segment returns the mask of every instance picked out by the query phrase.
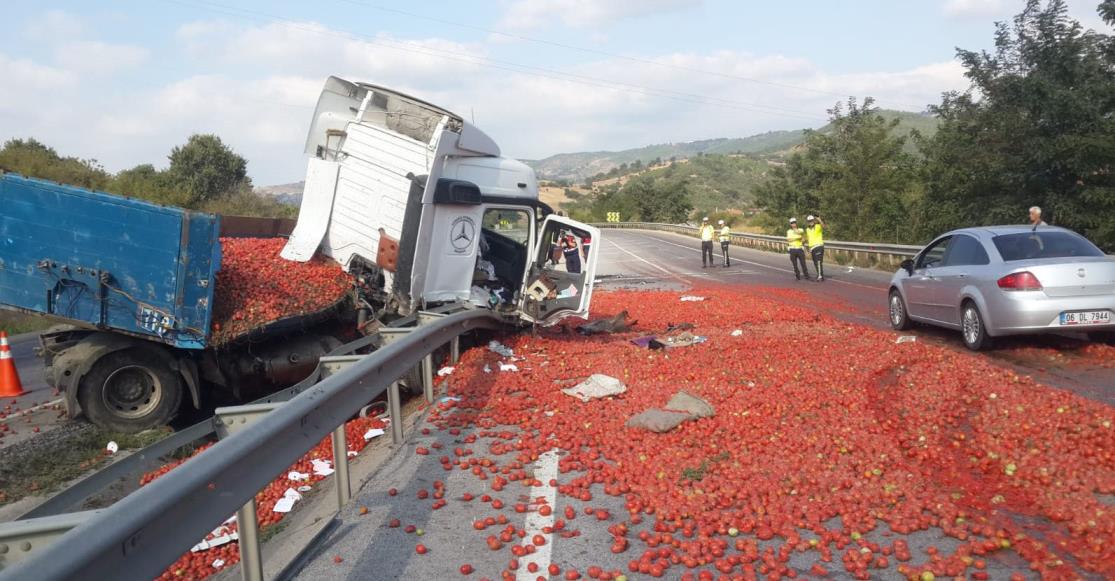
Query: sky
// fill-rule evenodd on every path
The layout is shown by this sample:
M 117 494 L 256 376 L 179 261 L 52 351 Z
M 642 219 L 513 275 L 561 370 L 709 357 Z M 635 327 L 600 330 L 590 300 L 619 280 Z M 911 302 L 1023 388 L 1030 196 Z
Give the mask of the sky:
M 318 93 L 329 75 L 386 86 L 443 106 L 476 123 L 499 143 L 506 156 L 529 159 L 570 151 L 608 150 L 824 125 L 828 109 L 841 99 L 872 96 L 881 107 L 919 112 L 947 91 L 968 88 L 955 49 L 991 49 L 995 22 L 1008 19 L 1022 8 L 1024 0 L 784 0 L 777 2 L 726 0 L 439 0 L 403 2 L 384 0 L 78 0 L 12 3 L 4 8 L 5 34 L 0 37 L 0 139 L 35 137 L 64 154 L 96 160 L 112 173 L 147 162 L 165 168 L 168 151 L 195 133 L 215 133 L 249 161 L 249 174 L 258 186 L 302 180 L 306 162 L 303 147 Z M 1099 0 L 1069 0 L 1070 13 L 1089 28 L 1110 31 L 1094 13 Z

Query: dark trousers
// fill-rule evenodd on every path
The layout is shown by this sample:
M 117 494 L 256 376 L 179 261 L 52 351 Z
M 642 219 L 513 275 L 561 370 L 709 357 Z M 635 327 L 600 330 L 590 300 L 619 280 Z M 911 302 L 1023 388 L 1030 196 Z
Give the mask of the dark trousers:
M 581 260 L 577 249 L 572 249 L 574 250 L 564 252 L 567 272 L 577 274 L 581 273 Z
M 812 258 L 819 281 L 824 278 L 823 264 L 824 256 L 824 246 L 820 245 L 811 249 Z
M 730 266 L 729 247 L 730 243 L 726 241 L 722 241 L 721 244 L 722 255 L 724 262 L 724 267 Z
M 803 276 L 807 279 L 809 278 L 808 270 L 806 264 L 804 248 L 795 248 L 789 250 L 790 259 L 793 266 L 796 278 L 799 279 Z M 799 270 L 799 262 L 800 264 L 800 273 Z
M 702 241 L 702 262 L 703 266 L 714 265 L 713 242 L 711 241 Z

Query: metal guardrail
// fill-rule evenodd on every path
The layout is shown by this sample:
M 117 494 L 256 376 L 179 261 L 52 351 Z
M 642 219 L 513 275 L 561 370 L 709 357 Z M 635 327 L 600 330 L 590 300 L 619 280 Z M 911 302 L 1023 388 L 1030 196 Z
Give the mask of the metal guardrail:
M 3 579 L 152 579 L 233 513 L 237 512 L 241 531 L 240 550 L 244 575 L 255 579 L 261 563 L 255 524 L 255 494 L 328 435 L 332 434 L 339 506 L 349 499 L 344 423 L 370 401 L 387 391 L 393 413 L 399 413 L 398 379 L 421 363 L 427 400 L 432 399 L 432 352 L 467 332 L 478 329 L 497 329 L 505 323 L 498 315 L 486 310 L 470 310 L 450 315 L 426 314 L 420 327 L 396 334 L 382 347 L 369 355 L 349 358 L 317 383 L 283 404 L 272 404 L 262 421 L 248 422 L 248 415 L 262 411 L 259 404 L 219 410 L 215 424 L 227 437 L 166 475 L 132 493 L 105 510 L 22 521 L 25 525 L 43 522 L 42 528 L 50 533 L 45 547 L 0 573 Z M 402 419 L 393 421 L 393 436 L 399 439 Z M 67 523 L 44 522 L 62 519 Z
M 889 266 L 895 266 L 903 260 L 914 257 L 922 248 L 921 246 L 853 242 L 826 240 L 824 245 L 827 252 L 832 252 L 839 257 L 843 255 L 850 260 L 856 260 Z M 731 233 L 731 239 L 734 244 L 746 247 L 775 252 L 787 252 L 787 243 L 785 237 L 745 233 Z M 593 226 L 604 228 L 662 231 L 697 237 L 699 229 L 693 226 L 639 222 L 621 222 L 619 223 L 594 223 Z

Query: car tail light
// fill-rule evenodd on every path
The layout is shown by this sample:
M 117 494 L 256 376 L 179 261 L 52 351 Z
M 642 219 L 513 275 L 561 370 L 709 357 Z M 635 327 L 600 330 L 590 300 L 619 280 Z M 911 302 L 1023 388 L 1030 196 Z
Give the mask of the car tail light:
M 997 282 L 998 286 L 1002 289 L 1010 291 L 1027 291 L 1042 290 L 1042 285 L 1035 275 L 1027 271 L 1013 273 L 1000 278 Z

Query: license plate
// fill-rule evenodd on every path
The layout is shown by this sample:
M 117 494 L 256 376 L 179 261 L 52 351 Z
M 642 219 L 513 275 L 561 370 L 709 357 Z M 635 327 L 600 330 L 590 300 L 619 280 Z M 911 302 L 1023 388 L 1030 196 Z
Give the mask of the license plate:
M 1088 311 L 1064 312 L 1060 314 L 1060 326 L 1084 325 L 1111 324 L 1111 312 L 1106 310 L 1101 311 Z

